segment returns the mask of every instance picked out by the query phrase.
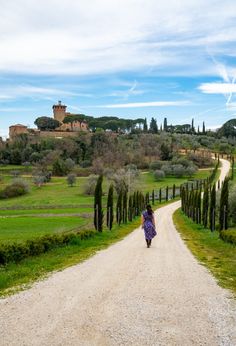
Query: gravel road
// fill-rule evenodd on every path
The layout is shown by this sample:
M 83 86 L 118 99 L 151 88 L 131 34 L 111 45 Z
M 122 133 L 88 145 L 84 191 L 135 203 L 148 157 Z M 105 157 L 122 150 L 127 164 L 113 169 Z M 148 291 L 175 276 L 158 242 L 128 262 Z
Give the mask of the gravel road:
M 46 280 L 37 283 L 30 289 L 0 301 L 0 345 L 39 345 L 43 346 L 66 345 L 179 345 L 183 346 L 194 345 L 236 345 L 236 304 L 229 292 L 219 287 L 214 279 L 205 268 L 198 263 L 183 243 L 172 222 L 172 214 L 181 203 L 176 202 L 155 212 L 158 234 L 154 240 L 151 248 L 147 249 L 144 242 L 143 231 L 139 228 L 123 240 L 97 254 L 85 262 L 54 274 Z M 228 169 L 227 162 L 223 161 L 222 178 Z

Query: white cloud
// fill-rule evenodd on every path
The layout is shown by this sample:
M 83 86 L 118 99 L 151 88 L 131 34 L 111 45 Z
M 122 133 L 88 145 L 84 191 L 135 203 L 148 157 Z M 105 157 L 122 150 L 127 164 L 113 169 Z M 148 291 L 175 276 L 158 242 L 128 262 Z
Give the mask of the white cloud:
M 236 93 L 236 84 L 230 83 L 203 83 L 197 88 L 200 90 L 204 93 L 211 94 L 225 94 Z
M 236 11 L 236 3 L 230 0 L 221 1 L 217 0 L 180 0 L 159 1 L 153 0 L 89 0 L 85 1 L 63 0 L 41 0 L 40 2 L 23 0 L 2 1 L 1 8 L 0 37 L 1 48 L 0 63 L 0 71 L 39 74 L 88 74 L 114 72 L 156 67 L 161 68 L 161 73 L 168 73 L 171 66 L 171 74 L 177 73 L 181 70 L 185 74 L 194 73 L 213 74 L 212 63 L 207 57 L 205 50 L 207 46 L 210 50 L 220 52 L 225 48 L 226 43 L 236 42 L 234 15 Z M 234 54 L 234 47 L 228 48 L 228 53 Z
M 151 107 L 160 107 L 179 106 L 184 106 L 189 105 L 189 101 L 154 101 L 150 102 L 138 102 L 134 103 L 116 104 L 112 104 L 108 105 L 98 106 L 96 107 L 103 108 L 132 108 Z

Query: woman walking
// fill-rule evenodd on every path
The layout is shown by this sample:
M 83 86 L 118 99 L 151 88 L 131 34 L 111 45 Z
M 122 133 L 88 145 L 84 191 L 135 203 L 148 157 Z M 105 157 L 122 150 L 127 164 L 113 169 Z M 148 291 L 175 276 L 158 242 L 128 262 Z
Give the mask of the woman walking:
M 142 227 L 144 230 L 145 238 L 147 245 L 148 249 L 151 245 L 152 239 L 156 236 L 157 232 L 156 234 L 154 215 L 153 210 L 152 211 L 151 205 L 148 204 L 146 207 L 146 212 L 145 210 L 142 214 Z

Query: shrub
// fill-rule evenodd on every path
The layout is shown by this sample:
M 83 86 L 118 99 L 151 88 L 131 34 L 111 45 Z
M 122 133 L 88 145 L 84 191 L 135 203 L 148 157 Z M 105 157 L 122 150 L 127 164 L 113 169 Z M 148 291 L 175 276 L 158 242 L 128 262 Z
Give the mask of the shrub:
M 96 185 L 97 181 L 97 176 L 95 175 L 90 175 L 87 180 L 87 181 L 84 186 L 84 193 L 87 195 L 94 195 Z
M 220 232 L 220 237 L 223 241 L 236 245 L 236 230 L 225 230 Z
M 67 176 L 67 181 L 68 185 L 72 187 L 74 184 L 75 186 L 76 180 L 76 175 L 72 173 Z
M 150 162 L 149 169 L 153 171 L 158 170 L 160 170 L 162 165 L 163 165 L 163 162 L 161 161 L 155 161 L 151 163 Z
M 172 166 L 172 174 L 177 177 L 180 178 L 178 177 L 183 177 L 185 174 L 185 170 L 186 170 L 182 164 L 176 164 Z
M 165 172 L 161 170 L 155 170 L 154 175 L 154 177 L 156 181 L 160 181 L 164 179 L 165 177 Z
M 75 166 L 75 162 L 70 158 L 67 158 L 65 161 L 65 166 L 68 172 L 72 171 Z
M 32 256 L 36 256 L 51 250 L 56 247 L 67 245 L 71 244 L 76 243 L 76 240 L 82 240 L 87 239 L 95 235 L 97 233 L 92 230 L 87 230 L 79 232 L 66 232 L 59 234 L 46 235 L 35 239 L 29 240 L 23 243 L 18 243 L 4 244 L 0 245 L 0 265 L 4 265 L 10 262 L 14 262 L 16 263 L 27 257 Z
M 164 171 L 165 175 L 172 175 L 172 165 L 169 163 L 165 163 L 167 164 L 162 165 L 161 170 Z
M 20 196 L 25 194 L 29 192 L 29 186 L 27 182 L 25 180 L 18 178 L 13 181 L 13 183 L 5 187 L 5 188 L 0 194 L 0 198 L 10 198 Z

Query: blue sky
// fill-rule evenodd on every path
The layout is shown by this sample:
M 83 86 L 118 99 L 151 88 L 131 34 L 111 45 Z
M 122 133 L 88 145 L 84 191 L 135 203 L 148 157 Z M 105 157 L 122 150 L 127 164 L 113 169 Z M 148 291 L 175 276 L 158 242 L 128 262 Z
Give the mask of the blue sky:
M 236 2 L 232 0 L 219 1 L 215 0 L 172 0 L 166 1 L 158 0 L 40 0 L 17 0 L 5 1 L 1 0 L 0 41 L 0 136 L 7 136 L 9 124 L 21 123 L 32 126 L 36 117 L 46 115 L 51 117 L 53 104 L 60 100 L 69 107 L 67 111 L 83 113 L 94 116 L 113 115 L 129 118 L 141 117 L 156 118 L 159 125 L 166 116 L 171 124 L 190 123 L 193 117 L 196 125 L 201 125 L 204 119 L 208 128 L 216 128 L 229 119 L 236 117 Z

